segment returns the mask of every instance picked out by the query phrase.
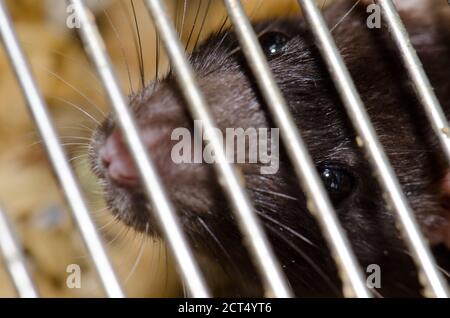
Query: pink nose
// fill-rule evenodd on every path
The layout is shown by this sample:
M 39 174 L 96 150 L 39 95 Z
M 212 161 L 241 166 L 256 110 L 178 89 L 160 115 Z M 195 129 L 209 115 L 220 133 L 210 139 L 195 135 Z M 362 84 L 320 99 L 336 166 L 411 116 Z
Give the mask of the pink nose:
M 112 134 L 107 139 L 105 144 L 100 148 L 99 155 L 102 161 L 105 166 L 110 177 L 113 181 L 122 186 L 131 187 L 136 187 L 139 183 L 139 179 L 133 162 L 130 156 L 127 148 L 124 142 L 123 142 L 121 134 L 115 129 Z

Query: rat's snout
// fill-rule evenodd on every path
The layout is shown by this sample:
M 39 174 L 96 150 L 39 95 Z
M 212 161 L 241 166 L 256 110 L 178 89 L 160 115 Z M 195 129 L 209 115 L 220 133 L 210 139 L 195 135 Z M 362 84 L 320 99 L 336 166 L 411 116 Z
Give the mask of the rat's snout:
M 139 182 L 139 178 L 132 159 L 119 131 L 116 128 L 107 138 L 105 144 L 99 149 L 99 156 L 110 178 L 116 183 L 121 186 L 132 187 L 138 186 Z
M 118 128 L 114 128 L 106 137 L 103 143 L 98 149 L 98 157 L 104 169 L 106 176 L 113 182 L 120 187 L 135 188 L 140 186 L 139 174 L 135 166 L 129 150 L 122 133 Z M 148 123 L 140 127 L 141 131 L 141 137 L 145 147 L 152 156 L 160 172 L 164 174 L 165 171 L 169 170 L 173 172 L 177 169 L 170 164 L 170 157 L 166 156 L 170 153 L 171 133 L 174 128 L 168 124 L 162 124 L 156 125 Z

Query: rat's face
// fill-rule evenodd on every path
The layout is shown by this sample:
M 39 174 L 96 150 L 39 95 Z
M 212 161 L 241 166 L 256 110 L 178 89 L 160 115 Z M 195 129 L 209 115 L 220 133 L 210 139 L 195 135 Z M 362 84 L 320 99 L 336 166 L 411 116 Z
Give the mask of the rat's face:
M 418 289 L 412 264 L 401 241 L 391 212 L 386 209 L 382 196 L 365 157 L 356 144 L 355 135 L 327 72 L 300 18 L 256 24 L 256 30 L 273 72 L 312 156 L 321 177 L 358 257 L 363 266 L 374 263 L 381 266 L 383 273 L 382 295 L 415 295 Z M 230 279 L 226 292 L 235 295 L 258 295 L 261 287 L 243 246 L 228 204 L 224 198 L 211 165 L 207 163 L 177 163 L 173 156 L 173 150 L 179 140 L 172 140 L 174 131 L 181 128 L 193 133 L 194 123 L 189 114 L 173 77 L 169 75 L 165 80 L 130 97 L 130 102 L 142 132 L 143 138 L 194 249 L 219 266 Z M 442 203 L 438 182 L 444 175 L 438 167 L 439 159 L 429 130 L 410 91 L 405 91 L 403 74 L 394 71 L 398 66 L 394 56 L 377 54 L 386 38 L 380 32 L 367 30 L 363 16 L 355 14 L 335 30 L 335 36 L 377 131 L 408 198 L 427 237 L 434 243 L 446 241 L 449 216 Z M 279 153 L 279 167 L 272 173 L 261 174 L 261 163 L 236 164 L 245 177 L 245 186 L 286 272 L 298 296 L 338 295 L 340 289 L 336 271 L 318 227 L 306 208 L 306 202 L 282 147 Z M 211 38 L 190 57 L 198 82 L 219 128 L 225 133 L 226 129 L 269 129 L 274 127 L 233 33 L 229 32 Z M 138 230 L 158 235 L 157 228 L 143 194 L 138 177 L 115 122 L 111 117 L 97 131 L 92 142 L 92 157 L 93 169 L 103 181 L 105 197 L 113 213 L 124 222 Z M 331 11 L 327 14 L 332 21 L 337 12 Z

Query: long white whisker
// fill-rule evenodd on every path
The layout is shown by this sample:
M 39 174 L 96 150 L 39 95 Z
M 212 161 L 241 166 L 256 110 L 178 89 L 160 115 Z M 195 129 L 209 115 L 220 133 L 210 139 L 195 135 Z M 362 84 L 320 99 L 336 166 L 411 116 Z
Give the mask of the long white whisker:
M 143 236 L 142 239 L 139 249 L 137 257 L 134 263 L 130 272 L 127 276 L 124 283 L 126 284 L 135 272 L 140 261 L 142 257 L 144 251 L 145 243 L 146 236 Z M 146 228 L 145 232 L 147 236 L 148 233 L 149 225 L 149 222 L 147 222 L 146 224 Z
M 267 224 L 265 224 L 268 229 L 274 234 L 278 236 L 281 239 L 287 244 L 302 257 L 302 259 L 308 263 L 311 267 L 314 270 L 319 274 L 330 287 L 337 290 L 336 286 L 335 285 L 331 280 L 327 273 L 326 273 L 320 268 L 318 264 L 311 259 L 301 248 L 294 244 L 275 228 Z
M 123 58 L 127 73 L 129 85 L 132 94 L 134 91 L 133 84 L 132 84 L 130 67 L 129 65 L 127 56 L 125 51 L 124 46 L 120 38 L 119 33 L 105 7 L 102 4 L 103 11 L 114 34 L 118 42 L 120 48 L 121 54 Z M 102 2 L 102 0 L 97 1 Z
M 357 0 L 355 3 L 345 15 L 344 13 L 344 16 L 330 29 L 330 33 L 332 33 L 346 18 L 356 7 L 361 1 L 362 0 Z
M 50 70 L 43 67 L 39 67 L 42 69 L 47 72 L 51 75 L 56 78 L 69 87 L 73 90 L 89 103 L 92 106 L 104 117 L 102 118 L 106 118 L 106 115 L 97 104 L 80 90 L 76 88 L 76 87 L 66 80 L 56 73 Z
M 97 125 L 101 125 L 100 121 L 98 120 L 93 116 L 83 109 L 77 105 L 63 98 L 59 97 L 53 97 L 53 98 L 69 105 L 73 107 L 81 112 L 96 123 Z
M 254 188 L 256 189 L 251 189 L 254 191 L 266 194 L 268 194 L 283 198 L 295 201 L 298 201 L 298 198 L 293 197 L 285 194 L 273 191 L 268 190 L 258 189 Z
M 298 238 L 310 245 L 317 248 L 317 245 L 312 242 L 304 236 L 299 233 L 288 226 L 283 224 L 268 216 L 258 211 L 255 212 L 263 218 L 284 229 Z

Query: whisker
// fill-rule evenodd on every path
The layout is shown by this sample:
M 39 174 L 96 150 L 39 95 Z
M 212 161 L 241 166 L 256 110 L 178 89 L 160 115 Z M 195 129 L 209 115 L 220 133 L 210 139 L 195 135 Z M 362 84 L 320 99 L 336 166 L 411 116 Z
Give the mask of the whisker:
M 60 137 L 60 140 L 73 139 L 80 140 L 91 141 L 91 138 L 79 136 L 64 136 Z
M 56 124 L 55 127 L 60 130 L 78 130 L 81 132 L 85 132 L 94 133 L 95 131 L 95 130 L 91 128 L 81 124 L 78 125 L 80 126 L 61 126 Z M 37 132 L 36 133 L 37 135 Z
M 128 78 L 129 85 L 130 87 L 131 93 L 134 93 L 134 90 L 131 78 L 131 72 L 124 46 L 120 38 L 119 33 L 112 20 L 107 10 L 103 5 L 100 6 L 103 8 L 103 12 L 106 17 L 111 28 L 117 40 L 126 69 Z M 97 1 L 102 2 L 102 0 Z
M 106 247 L 109 247 L 113 245 L 119 238 L 119 237 L 127 235 L 126 234 L 126 230 L 125 228 L 121 228 L 110 240 L 105 243 Z M 111 232 L 111 229 L 106 227 L 102 230 L 102 233 L 109 232 L 107 231 Z
M 154 241 L 153 242 L 152 254 L 151 256 L 150 265 L 149 267 L 153 269 L 152 274 L 151 280 L 153 283 L 156 279 L 159 269 L 158 262 L 158 264 L 155 264 L 156 260 L 156 256 L 157 254 L 159 255 L 160 246 L 161 242 L 157 243 Z M 158 252 L 158 253 L 155 252 L 156 248 L 157 246 Z
M 129 7 L 127 6 L 125 1 L 119 1 L 119 2 L 123 9 L 123 12 L 125 12 L 125 18 L 127 19 L 129 28 L 130 28 L 131 33 L 134 46 L 136 55 L 136 60 L 138 64 L 138 69 L 140 73 L 142 73 L 142 66 L 139 48 L 138 42 L 135 29 L 134 23 L 130 13 Z M 141 74 L 138 76 L 141 78 Z
M 83 127 L 69 126 L 60 126 L 56 125 L 55 127 L 59 130 L 78 130 L 81 132 L 88 132 L 92 134 L 96 131 L 86 126 L 82 125 L 79 125 Z M 27 134 L 27 138 L 40 138 L 40 136 L 39 132 L 35 131 L 34 131 Z M 69 136 L 65 135 L 62 133 L 60 137 L 61 141 L 65 138 L 86 138 L 88 137 L 76 136 Z M 31 144 L 27 146 L 31 146 L 35 145 L 35 143 L 31 143 Z M 87 139 L 85 140 L 90 140 L 91 138 Z
M 165 280 L 164 289 L 166 292 L 167 294 L 168 288 L 169 279 L 168 272 L 169 265 L 168 263 L 169 259 L 168 258 L 168 249 L 167 244 L 164 244 L 164 258 L 165 264 L 164 262 L 165 268 Z
M 180 8 L 180 2 L 179 0 L 175 0 L 176 2 L 176 7 L 175 11 L 174 20 L 175 29 L 178 34 L 180 33 L 179 25 L 180 19 L 180 13 L 179 15 Z
M 161 41 L 160 36 L 155 27 L 156 37 L 155 56 L 156 57 L 155 72 L 155 80 L 156 82 L 159 78 L 160 59 L 160 53 Z M 156 87 L 156 85 L 154 85 L 154 90 Z
M 62 146 L 83 146 L 87 148 L 87 149 L 89 148 L 89 144 L 83 143 L 61 143 Z
M 249 20 L 251 21 L 259 10 L 261 8 L 263 0 L 259 0 L 257 4 L 256 4 L 252 10 L 252 11 L 249 16 Z
M 228 260 L 230 261 L 230 264 L 234 264 L 234 263 L 230 255 L 227 251 L 223 245 L 217 237 L 211 230 L 207 224 L 206 224 L 202 218 L 198 216 L 197 218 L 199 223 L 205 230 L 215 242 Z
M 295 251 L 309 264 L 314 271 L 316 271 L 329 287 L 333 290 L 338 294 L 340 294 L 339 290 L 331 280 L 328 274 L 327 274 L 320 268 L 318 264 L 313 261 L 306 253 L 296 245 L 294 244 L 281 233 L 276 229 L 269 225 L 265 224 L 265 225 L 269 231 L 270 231 L 281 239 Z
M 187 12 L 187 0 L 184 0 L 183 12 L 181 25 L 180 30 L 180 39 L 181 39 L 183 34 L 185 23 Z
M 82 69 L 86 71 L 89 76 L 98 84 L 97 87 L 93 87 L 93 88 L 98 94 L 102 95 L 102 90 L 100 89 L 101 85 L 101 82 L 87 62 L 81 62 L 75 58 L 72 57 L 58 50 L 52 49 L 46 47 L 42 49 L 50 53 L 63 58 L 71 62 L 71 65 L 73 61 L 76 65 L 81 67 Z M 20 40 L 22 41 L 19 42 L 25 46 L 34 48 L 37 46 L 33 43 Z M 73 40 L 73 41 L 77 41 L 77 39 L 69 34 L 66 35 L 74 39 Z M 45 70 L 45 68 L 39 65 L 36 66 L 40 68 L 44 70 Z
M 138 42 L 138 46 L 139 54 L 138 54 L 140 70 L 140 77 L 142 88 L 146 87 L 145 86 L 145 67 L 143 55 L 143 50 L 142 46 L 141 35 L 139 25 L 133 0 L 130 0 L 134 21 L 134 24 L 137 36 Z
M 207 18 L 210 8 L 211 4 L 211 0 L 208 0 L 208 3 L 206 7 L 204 16 L 203 17 L 199 32 L 198 33 L 197 37 L 194 43 L 194 48 L 197 47 L 199 41 L 206 22 Z
M 189 36 L 185 47 L 185 51 L 189 51 L 188 50 L 190 44 L 191 38 L 192 40 L 193 33 L 195 29 L 199 15 L 200 14 L 202 1 L 200 0 L 199 1 L 199 2 L 195 16 L 193 23 L 193 25 L 189 34 Z
M 227 23 L 229 18 L 229 17 L 225 12 L 225 16 L 222 23 L 220 27 L 216 33 L 217 34 L 221 34 Z
M 110 216 L 111 214 L 109 212 L 109 208 L 107 207 L 102 207 L 104 208 L 96 209 L 96 210 L 92 212 L 92 214 L 100 217 L 103 216 Z M 111 219 L 114 221 L 115 219 L 116 218 Z
M 265 190 L 258 188 L 259 189 L 254 188 L 256 189 L 251 189 L 254 191 L 266 194 L 268 194 L 283 198 L 295 201 L 298 201 L 298 198 L 294 197 L 281 193 L 269 190 Z
M 100 113 L 103 117 L 104 118 L 106 118 L 106 115 L 94 101 L 83 93 L 82 91 L 78 89 L 73 85 L 69 82 L 56 73 L 50 70 L 43 67 L 39 67 L 43 70 L 47 72 L 54 77 L 59 80 L 70 88 L 84 99 Z
M 93 121 L 98 125 L 100 126 L 101 124 L 99 120 L 85 110 L 83 109 L 79 106 L 61 97 L 51 97 L 51 99 L 54 99 L 64 103 L 73 107 L 82 113 Z
M 263 218 L 284 229 L 296 237 L 300 239 L 311 246 L 318 248 L 319 247 L 304 236 L 299 233 L 288 226 L 284 224 L 279 222 L 272 218 L 259 211 L 257 211 L 255 212 Z
M 450 278 L 450 273 L 446 270 L 440 266 L 439 265 L 437 266 L 440 271 L 448 278 Z
M 135 272 L 140 261 L 142 257 L 144 251 L 145 243 L 146 236 L 143 236 L 141 242 L 138 252 L 137 257 L 130 271 L 130 272 L 125 279 L 124 283 L 125 285 L 127 284 L 129 280 Z M 146 229 L 145 233 L 148 234 L 149 224 L 149 222 L 147 222 L 146 225 Z
M 332 33 L 346 18 L 356 7 L 361 1 L 362 0 L 357 0 L 355 3 L 343 17 L 330 29 L 330 33 Z
M 118 223 L 118 219 L 116 219 L 115 217 L 113 218 L 101 226 L 98 227 L 99 232 L 100 231 L 103 231 L 110 226 L 115 223 Z M 103 210 L 102 212 L 104 212 Z
M 227 59 L 235 54 L 241 50 L 241 48 L 238 44 L 238 46 L 227 54 L 224 59 Z M 226 38 L 228 36 L 229 32 L 226 32 L 218 44 L 216 45 L 215 52 L 219 50 L 222 44 Z M 259 37 L 265 33 L 266 31 L 270 29 L 270 25 L 256 35 Z M 219 64 L 219 66 L 209 72 L 208 74 L 210 74 L 216 71 L 220 66 Z
M 84 154 L 80 155 L 73 157 L 70 159 L 69 158 L 69 163 L 73 163 L 72 162 L 82 158 L 84 157 L 88 157 L 88 154 Z

